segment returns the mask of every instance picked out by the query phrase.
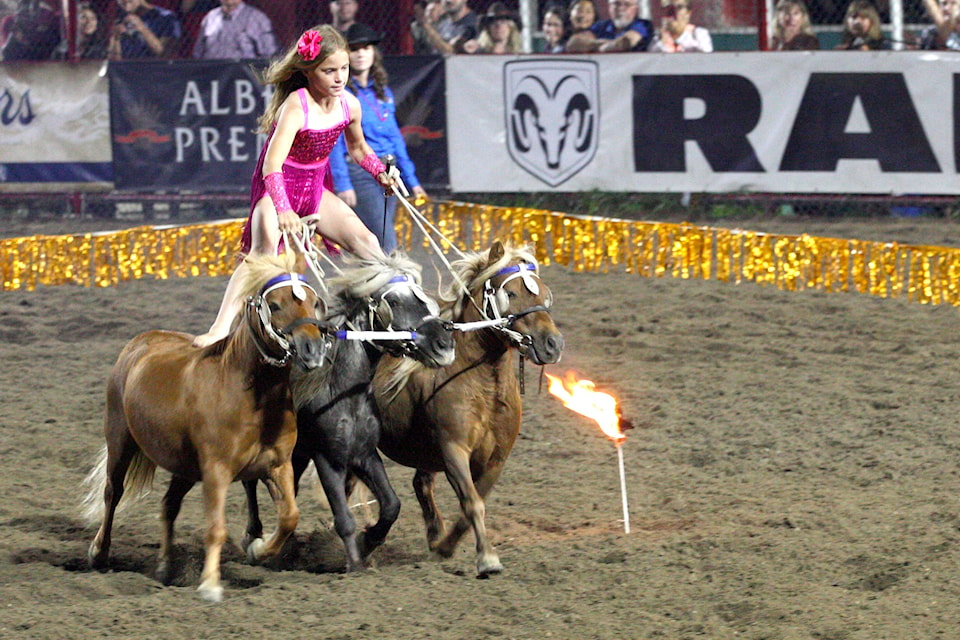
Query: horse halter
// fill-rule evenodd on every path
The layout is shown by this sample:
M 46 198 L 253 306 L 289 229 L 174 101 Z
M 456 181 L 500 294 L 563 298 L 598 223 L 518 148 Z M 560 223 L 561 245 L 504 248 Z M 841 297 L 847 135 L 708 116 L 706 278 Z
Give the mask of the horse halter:
M 505 326 L 511 326 L 517 320 L 529 314 L 541 311 L 549 313 L 549 308 L 552 304 L 552 300 L 547 300 L 544 305 L 535 305 L 514 314 L 503 316 L 509 308 L 509 298 L 504 286 L 511 281 L 518 278 L 522 280 L 524 285 L 531 294 L 536 295 L 540 293 L 539 277 L 536 265 L 525 262 L 516 265 L 505 267 L 494 274 L 484 282 L 483 300 L 483 316 L 494 319 L 503 319 Z M 507 275 L 495 289 L 491 282 L 495 277 Z
M 413 277 L 407 274 L 401 274 L 392 277 L 384 287 L 379 291 L 379 295 L 371 296 L 368 300 L 368 322 L 370 327 L 386 331 L 391 331 L 395 330 L 392 325 L 394 318 L 393 310 L 387 297 L 392 293 L 402 291 L 409 291 L 427 307 L 428 317 L 435 317 L 439 315 L 439 308 L 436 301 L 427 296 Z M 413 355 L 418 348 L 413 340 L 392 340 L 374 346 L 396 356 Z
M 255 344 L 263 360 L 272 366 L 282 367 L 288 363 L 295 350 L 289 338 L 294 329 L 304 324 L 313 324 L 321 328 L 320 320 L 311 318 L 298 318 L 285 327 L 277 331 L 272 324 L 272 313 L 266 303 L 266 297 L 270 292 L 283 287 L 291 287 L 294 297 L 303 301 L 306 297 L 305 289 L 309 289 L 319 301 L 323 302 L 304 275 L 295 273 L 289 273 L 276 276 L 265 283 L 258 294 L 247 299 L 247 306 L 256 313 L 266 337 L 274 343 L 283 354 L 280 358 L 275 357 L 268 352 L 270 347 L 258 332 L 253 332 Z
M 513 343 L 521 354 L 519 361 L 520 374 L 519 383 L 521 396 L 525 393 L 523 369 L 526 352 L 533 343 L 533 338 L 512 328 L 515 322 L 527 315 L 541 311 L 549 314 L 552 303 L 552 295 L 548 295 L 543 304 L 529 307 L 514 314 L 503 315 L 509 308 L 509 298 L 504 286 L 511 281 L 518 278 L 522 279 L 524 285 L 531 294 L 539 296 L 540 290 L 539 278 L 536 265 L 528 262 L 522 262 L 518 264 L 502 268 L 485 281 L 483 287 L 483 306 L 481 313 L 489 319 L 488 309 L 492 311 L 493 319 L 500 321 L 490 327 L 503 334 L 508 341 Z M 491 281 L 498 276 L 506 276 L 495 289 Z

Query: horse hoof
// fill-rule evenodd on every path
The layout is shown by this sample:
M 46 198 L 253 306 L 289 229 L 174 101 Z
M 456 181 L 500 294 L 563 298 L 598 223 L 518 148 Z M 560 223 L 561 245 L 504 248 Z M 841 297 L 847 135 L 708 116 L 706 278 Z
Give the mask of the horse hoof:
M 498 558 L 494 553 L 479 559 L 477 565 L 477 574 L 479 578 L 485 578 L 494 575 L 499 574 L 503 572 L 503 567 Z
M 453 556 L 457 545 L 446 544 L 444 540 L 441 540 L 434 543 L 430 543 L 429 546 L 430 550 L 437 554 L 444 559 L 448 559 Z
M 99 571 L 104 571 L 107 566 L 107 559 L 104 554 L 102 554 L 100 549 L 93 546 L 92 545 L 88 552 L 88 562 L 91 569 Z
M 345 567 L 345 573 L 351 573 L 362 572 L 367 568 L 363 561 L 352 562 L 348 561 Z
M 201 585 L 198 588 L 198 593 L 201 598 L 202 599 L 208 602 L 218 603 L 222 601 L 223 597 L 223 587 L 218 584 L 216 585 Z
M 257 564 L 262 556 L 263 549 L 267 545 L 262 538 L 256 538 L 250 542 L 246 549 L 248 561 L 252 564 Z
M 171 574 L 169 564 L 165 561 L 161 561 L 158 565 L 155 572 L 155 577 L 161 584 L 169 586 L 171 583 Z
M 241 540 L 241 548 L 246 552 L 250 546 L 255 540 L 264 538 L 262 532 L 255 534 L 249 532 L 245 532 Z
M 385 539 L 383 538 L 376 538 L 369 536 L 367 532 L 362 532 L 357 538 L 357 543 L 359 551 L 362 557 L 366 558 L 376 549 L 384 543 Z

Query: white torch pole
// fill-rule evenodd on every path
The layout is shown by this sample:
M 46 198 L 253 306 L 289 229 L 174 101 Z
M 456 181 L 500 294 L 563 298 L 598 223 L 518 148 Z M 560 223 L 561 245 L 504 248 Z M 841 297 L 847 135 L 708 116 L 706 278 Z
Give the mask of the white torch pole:
M 630 534 L 630 527 L 628 503 L 626 490 L 625 479 L 624 461 L 622 449 L 622 443 L 618 442 L 616 446 L 617 447 L 619 466 L 619 472 L 621 489 L 622 505 L 624 524 L 624 530 L 626 534 Z

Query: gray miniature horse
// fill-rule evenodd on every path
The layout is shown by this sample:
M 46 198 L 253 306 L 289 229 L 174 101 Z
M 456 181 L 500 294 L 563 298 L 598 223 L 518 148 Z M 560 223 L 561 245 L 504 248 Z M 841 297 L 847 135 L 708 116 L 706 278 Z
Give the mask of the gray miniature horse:
M 347 572 L 364 568 L 364 558 L 382 543 L 399 514 L 400 502 L 389 481 L 377 448 L 380 435 L 380 415 L 369 385 L 384 350 L 395 356 L 409 356 L 429 368 L 445 366 L 454 361 L 454 339 L 446 324 L 437 317 L 437 303 L 424 293 L 420 285 L 420 266 L 395 252 L 383 262 L 352 260 L 360 265 L 327 282 L 336 293 L 327 317 L 328 323 L 353 331 L 415 331 L 414 339 L 374 341 L 338 340 L 330 356 L 331 365 L 295 377 L 292 381 L 297 414 L 298 438 L 293 455 L 294 474 L 297 482 L 312 459 L 334 516 L 335 528 L 345 547 Z M 371 490 L 379 505 L 378 521 L 360 535 L 347 501 L 355 477 Z M 262 536 L 256 501 L 256 480 L 246 484 L 249 521 L 245 539 Z

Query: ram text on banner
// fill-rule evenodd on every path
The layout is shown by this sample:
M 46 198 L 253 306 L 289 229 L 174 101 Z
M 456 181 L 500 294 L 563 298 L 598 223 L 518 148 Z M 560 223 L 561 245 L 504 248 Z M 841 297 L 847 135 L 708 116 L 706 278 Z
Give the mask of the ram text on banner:
M 110 63 L 110 84 L 111 133 L 117 188 L 131 190 L 193 189 L 202 191 L 233 192 L 247 190 L 265 137 L 257 132 L 257 121 L 269 97 L 269 88 L 261 86 L 251 62 L 204 61 L 138 61 Z
M 108 182 L 112 180 L 111 157 L 109 142 L 108 86 L 106 77 L 101 74 L 104 62 L 88 62 L 76 64 L 45 62 L 41 63 L 0 64 L 0 184 L 22 187 L 39 184 L 49 187 L 91 182 Z
M 960 95 L 960 58 L 945 52 L 825 52 L 673 54 L 613 54 L 589 56 L 456 56 L 446 59 L 451 188 L 462 192 L 562 191 L 713 192 L 956 194 L 959 144 L 955 134 L 959 112 L 953 108 Z

